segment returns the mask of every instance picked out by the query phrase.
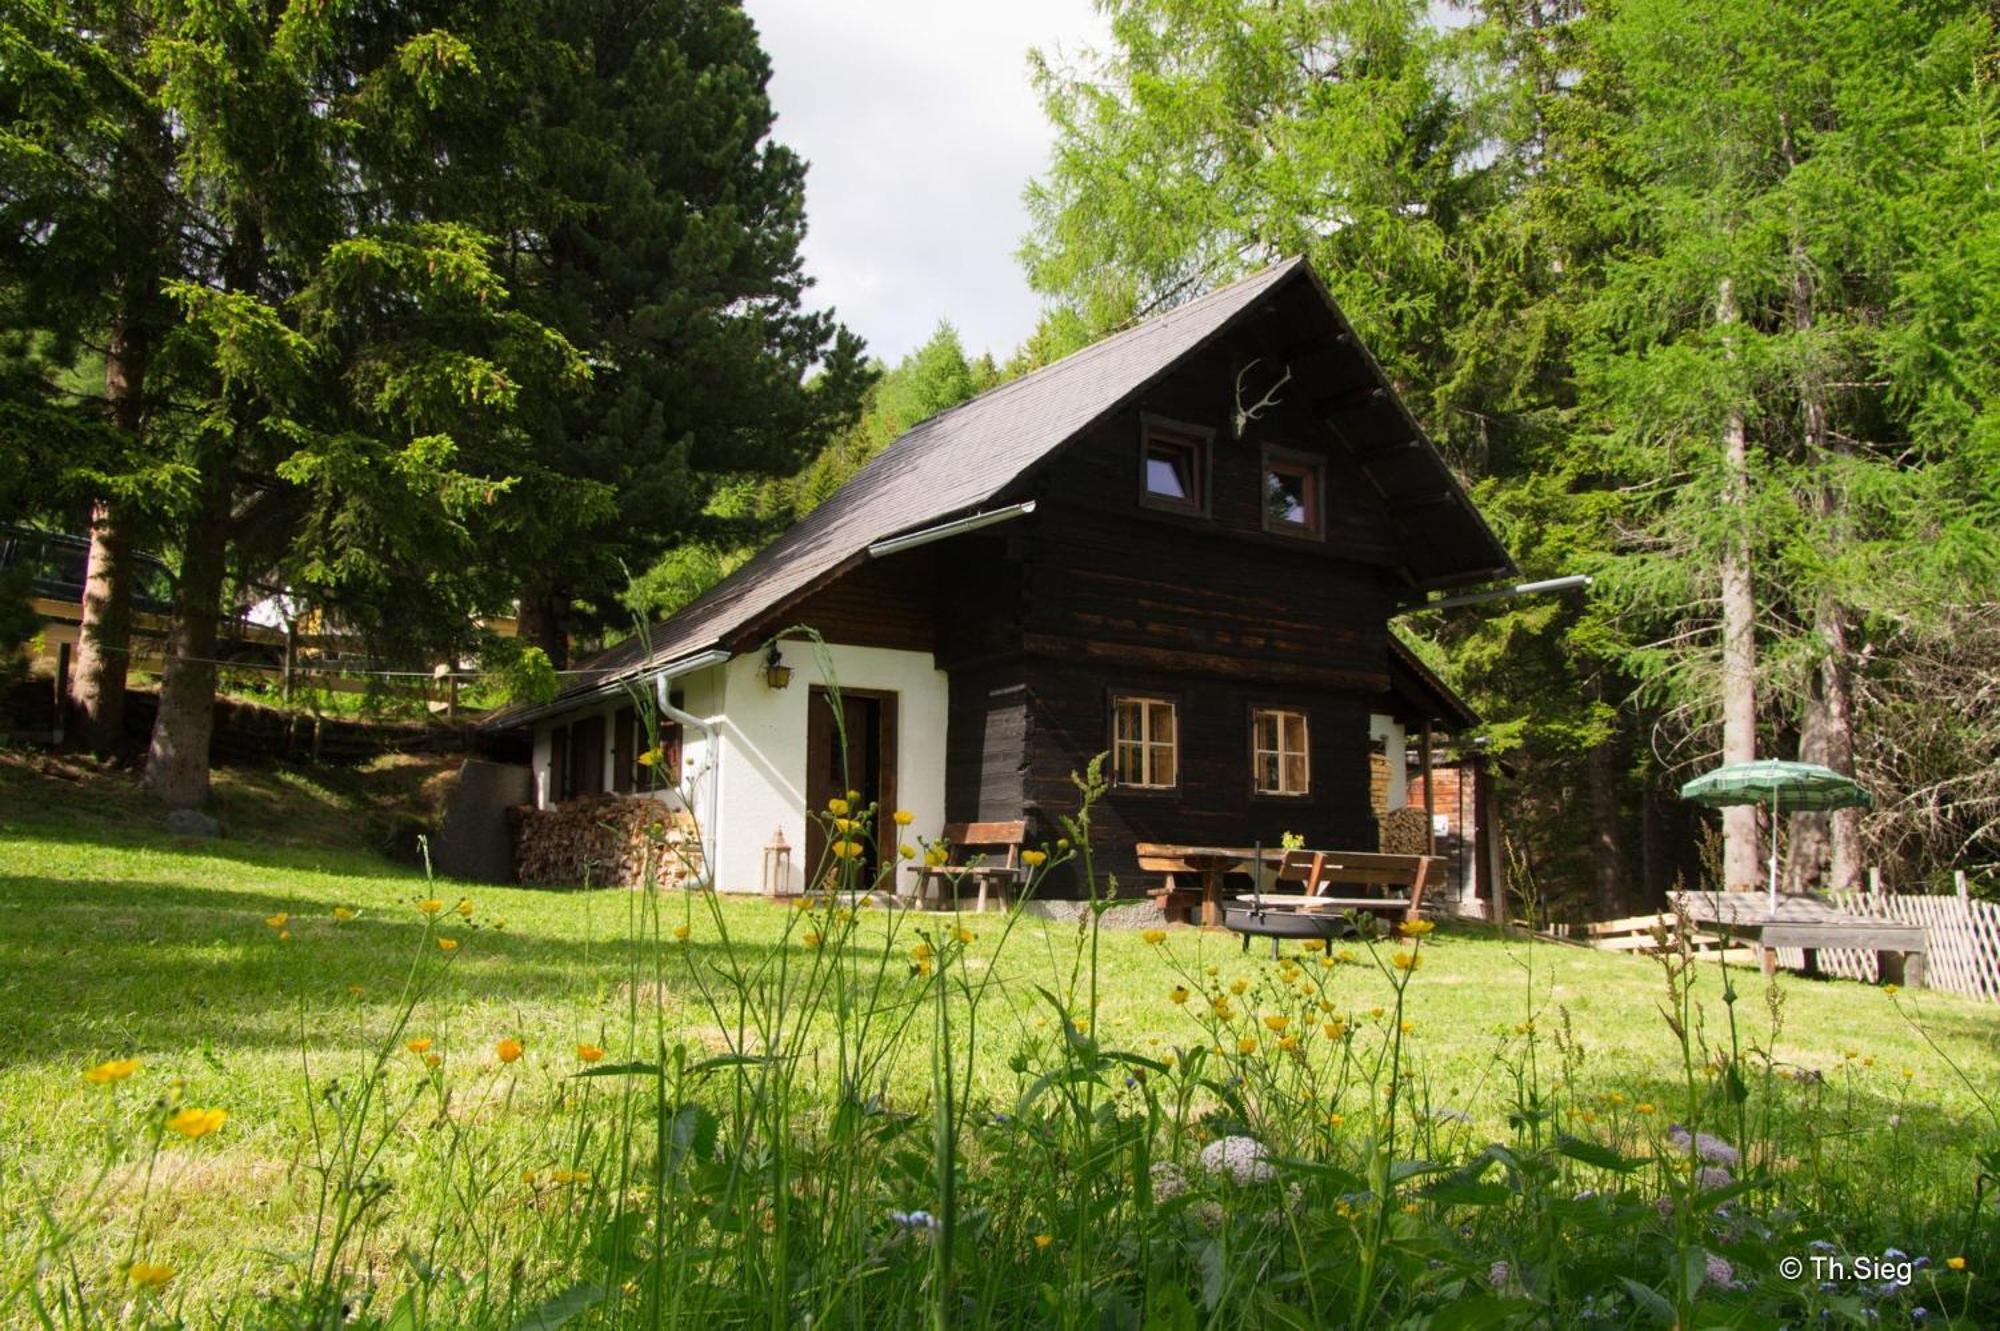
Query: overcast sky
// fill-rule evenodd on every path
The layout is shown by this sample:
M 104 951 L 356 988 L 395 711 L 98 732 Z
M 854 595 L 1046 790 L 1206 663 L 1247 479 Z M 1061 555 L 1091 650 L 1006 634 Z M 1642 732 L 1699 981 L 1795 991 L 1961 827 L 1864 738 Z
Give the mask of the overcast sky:
M 808 159 L 806 269 L 818 281 L 812 297 L 865 337 L 873 353 L 892 363 L 927 338 L 941 317 L 955 322 L 970 353 L 989 350 L 1003 360 L 1034 327 L 1039 306 L 1013 256 L 1027 227 L 1022 188 L 1046 166 L 1050 132 L 1027 79 L 1028 48 L 1073 50 L 1103 42 L 1104 22 L 1084 0 L 745 0 L 774 66 L 770 93 L 778 116 L 775 136 Z

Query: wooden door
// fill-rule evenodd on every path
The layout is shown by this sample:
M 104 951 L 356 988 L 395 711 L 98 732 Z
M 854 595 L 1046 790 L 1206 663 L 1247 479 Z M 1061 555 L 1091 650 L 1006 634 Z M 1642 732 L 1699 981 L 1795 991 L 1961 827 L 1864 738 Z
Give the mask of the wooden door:
M 895 694 L 853 689 L 841 690 L 841 726 L 834 725 L 833 693 L 820 686 L 811 687 L 807 740 L 805 874 L 817 872 L 825 860 L 828 839 L 822 816 L 831 800 L 858 791 L 860 808 L 874 804 L 883 820 L 894 810 L 896 797 L 897 711 Z M 871 883 L 878 868 L 872 843 L 862 861 L 861 881 Z M 845 751 L 840 743 L 845 729 Z

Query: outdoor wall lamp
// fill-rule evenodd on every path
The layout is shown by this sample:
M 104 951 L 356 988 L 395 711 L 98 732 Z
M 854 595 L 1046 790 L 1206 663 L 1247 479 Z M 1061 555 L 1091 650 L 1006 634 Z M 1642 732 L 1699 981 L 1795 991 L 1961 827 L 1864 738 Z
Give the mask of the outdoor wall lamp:
M 768 687 L 775 690 L 781 690 L 788 687 L 793 673 L 792 667 L 783 664 L 778 644 L 774 641 L 769 647 L 766 655 L 762 673 Z

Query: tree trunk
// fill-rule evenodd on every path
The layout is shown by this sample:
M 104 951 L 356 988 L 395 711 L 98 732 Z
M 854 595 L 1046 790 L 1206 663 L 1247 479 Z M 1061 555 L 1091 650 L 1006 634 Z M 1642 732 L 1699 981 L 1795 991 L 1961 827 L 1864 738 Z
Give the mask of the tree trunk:
M 1592 825 L 1591 842 L 1594 888 L 1594 906 L 1599 919 L 1610 919 L 1619 916 L 1624 895 L 1624 863 L 1616 731 L 1590 749 L 1588 765 Z M 1601 685 L 1594 685 L 1600 701 L 1602 696 Z
M 93 505 L 78 645 L 67 693 L 75 744 L 103 758 L 124 750 L 124 706 L 131 650 L 131 603 L 133 570 L 123 507 L 101 498 Z M 138 330 L 146 325 L 141 317 L 127 317 L 112 329 L 105 361 L 105 395 L 114 425 L 125 436 L 134 455 L 140 453 L 145 378 L 149 357 L 148 338 Z
M 568 636 L 562 623 L 559 607 L 560 599 L 554 591 L 547 589 L 523 590 L 519 600 L 517 623 L 517 636 L 520 641 L 543 649 L 555 670 L 566 669 L 569 659 Z
M 105 758 L 124 750 L 124 706 L 130 659 L 131 597 L 132 572 L 127 538 L 120 512 L 110 502 L 101 500 L 93 505 L 87 566 L 77 647 L 67 691 L 73 744 Z
M 172 808 L 198 808 L 207 802 L 210 786 L 209 754 L 215 698 L 217 633 L 227 561 L 232 469 L 219 461 L 204 473 L 198 511 L 190 517 L 176 596 L 174 623 L 168 639 L 165 671 L 144 779 L 145 787 Z
M 1725 540 L 1720 562 L 1721 632 L 1722 754 L 1723 763 L 1749 762 L 1756 757 L 1755 606 L 1746 513 L 1749 490 L 1747 424 L 1740 404 L 1730 409 L 1723 440 L 1724 481 L 1722 503 L 1736 515 L 1731 535 Z M 1749 805 L 1724 809 L 1723 886 L 1730 890 L 1755 889 L 1762 877 L 1758 849 L 1757 810 Z M 1717 324 L 1727 330 L 1736 326 L 1739 317 L 1731 279 L 1720 283 L 1716 313 Z
M 1854 715 L 1848 617 L 1838 600 L 1830 595 L 1821 599 L 1817 628 L 1826 645 L 1827 654 L 1818 671 L 1826 725 L 1825 763 L 1836 771 L 1852 775 L 1854 763 Z M 1827 887 L 1835 891 L 1857 891 L 1862 883 L 1864 853 L 1860 833 L 1860 809 L 1834 810 L 1829 816 L 1831 844 Z

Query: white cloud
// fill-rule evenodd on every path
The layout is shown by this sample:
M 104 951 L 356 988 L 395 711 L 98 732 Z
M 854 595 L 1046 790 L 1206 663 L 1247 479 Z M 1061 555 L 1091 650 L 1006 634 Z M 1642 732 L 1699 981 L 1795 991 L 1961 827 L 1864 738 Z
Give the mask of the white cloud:
M 971 351 L 987 349 L 1004 358 L 1032 330 L 1040 307 L 1013 256 L 1028 226 L 1021 191 L 1048 161 L 1049 129 L 1028 80 L 1028 49 L 1073 50 L 1104 41 L 1105 23 L 1086 0 L 1008 0 L 999 4 L 948 0 L 746 0 L 774 69 L 770 91 L 778 116 L 774 136 L 808 159 L 806 269 L 818 281 L 812 297 L 866 337 L 873 352 L 892 362 L 924 340 L 941 317 L 953 320 Z

